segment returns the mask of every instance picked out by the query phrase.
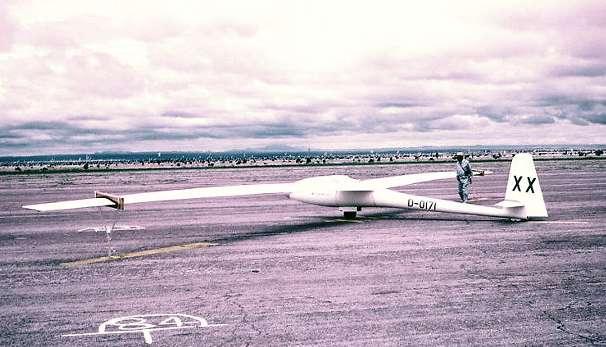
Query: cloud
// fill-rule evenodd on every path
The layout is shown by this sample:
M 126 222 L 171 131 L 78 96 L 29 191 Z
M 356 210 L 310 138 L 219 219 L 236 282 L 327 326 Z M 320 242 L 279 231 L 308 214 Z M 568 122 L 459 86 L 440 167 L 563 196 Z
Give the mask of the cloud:
M 515 122 L 517 123 L 534 125 L 551 124 L 555 123 L 555 121 L 554 117 L 547 115 L 522 115 L 524 116 L 515 117 Z
M 68 122 L 52 121 L 39 121 L 29 122 L 13 126 L 0 127 L 0 147 L 14 148 L 21 146 L 28 148 L 34 148 L 41 145 L 50 146 L 66 145 L 109 146 L 116 143 L 127 143 L 131 141 L 175 141 L 206 140 L 242 138 L 264 139 L 271 138 L 284 138 L 304 136 L 307 129 L 284 123 L 265 124 L 230 125 L 187 127 L 178 127 L 167 125 L 161 128 L 156 128 L 152 126 L 141 126 L 129 129 L 114 130 L 103 126 L 89 126 L 84 123 L 77 123 L 72 120 Z M 83 118 L 86 122 L 89 118 Z
M 12 47 L 14 39 L 14 34 L 17 29 L 15 23 L 10 15 L 8 3 L 1 2 L 0 5 L 0 53 L 10 50 Z
M 606 9 L 602 1 L 556 2 L 495 1 L 491 3 L 434 1 L 411 3 L 394 1 L 372 2 L 270 1 L 246 2 L 242 1 L 202 2 L 178 1 L 170 6 L 142 1 L 55 1 L 10 1 L 0 5 L 0 155 L 41 151 L 76 151 L 148 149 L 230 149 L 275 146 L 350 148 L 369 145 L 383 147 L 406 145 L 507 143 L 508 138 L 529 142 L 603 142 L 604 118 L 606 111 L 606 29 L 601 15 Z M 522 128 L 542 129 L 524 140 Z

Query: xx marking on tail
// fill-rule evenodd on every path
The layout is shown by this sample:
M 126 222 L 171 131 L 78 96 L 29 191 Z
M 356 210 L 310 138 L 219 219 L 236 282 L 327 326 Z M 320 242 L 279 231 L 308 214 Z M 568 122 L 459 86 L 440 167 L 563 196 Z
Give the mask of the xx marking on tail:
M 517 191 L 515 190 L 521 191 L 520 187 L 520 183 L 523 177 L 524 176 L 520 176 L 520 177 L 514 175 L 515 184 L 512 190 L 513 191 Z
M 527 193 L 530 192 L 534 194 L 535 192 L 533 186 L 533 185 L 537 179 L 537 178 L 526 177 L 526 178 L 528 182 L 528 186 L 525 192 Z M 519 177 L 514 175 L 514 179 L 515 183 L 513 188 L 512 191 L 516 191 L 516 190 L 521 192 L 521 189 L 520 184 L 524 176 L 519 176 Z
M 530 190 L 534 195 L 535 192 L 533 186 L 533 185 L 537 178 L 536 177 L 531 179 L 530 177 L 527 177 L 528 183 L 529 185 L 527 189 L 526 188 L 526 192 L 527 194 Z

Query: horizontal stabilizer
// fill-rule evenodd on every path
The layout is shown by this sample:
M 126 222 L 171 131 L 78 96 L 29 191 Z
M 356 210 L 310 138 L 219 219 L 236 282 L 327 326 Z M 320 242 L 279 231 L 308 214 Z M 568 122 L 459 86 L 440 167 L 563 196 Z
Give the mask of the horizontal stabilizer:
M 524 204 L 518 201 L 506 200 L 505 200 L 496 204 L 496 206 L 504 208 L 520 208 L 525 206 Z
M 493 174 L 493 171 L 484 169 L 480 169 L 476 170 L 474 169 L 472 172 L 473 176 L 484 176 L 486 175 Z
M 115 206 L 116 204 L 112 201 L 106 198 L 92 198 L 88 199 L 65 201 L 59 202 L 29 205 L 23 206 L 23 208 L 40 211 L 40 212 L 58 210 L 62 210 L 82 208 L 92 207 Z

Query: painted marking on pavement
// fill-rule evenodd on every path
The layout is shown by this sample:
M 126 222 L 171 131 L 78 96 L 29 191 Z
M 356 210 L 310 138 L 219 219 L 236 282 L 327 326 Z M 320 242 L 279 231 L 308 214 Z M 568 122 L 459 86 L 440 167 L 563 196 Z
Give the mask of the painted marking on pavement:
M 209 324 L 206 319 L 186 314 L 149 314 L 147 315 L 138 315 L 114 318 L 104 322 L 100 325 L 97 332 L 87 333 L 75 333 L 60 335 L 63 337 L 72 337 L 135 333 L 142 333 L 146 344 L 151 344 L 153 341 L 151 333 L 156 331 L 182 329 L 201 328 L 225 326 L 227 324 Z
M 106 232 L 111 231 L 109 232 L 124 231 L 136 231 L 145 230 L 145 227 L 136 225 L 116 225 L 112 227 L 108 226 L 88 227 L 77 230 L 77 232 L 86 232 L 90 231 L 99 232 Z
M 113 261 L 159 254 L 174 252 L 192 249 L 215 246 L 217 245 L 216 243 L 202 242 L 198 242 L 196 243 L 191 243 L 167 247 L 153 249 L 142 251 L 125 253 L 115 256 L 107 256 L 85 259 L 69 262 L 61 263 L 61 265 L 69 267 L 94 264 L 97 263 Z

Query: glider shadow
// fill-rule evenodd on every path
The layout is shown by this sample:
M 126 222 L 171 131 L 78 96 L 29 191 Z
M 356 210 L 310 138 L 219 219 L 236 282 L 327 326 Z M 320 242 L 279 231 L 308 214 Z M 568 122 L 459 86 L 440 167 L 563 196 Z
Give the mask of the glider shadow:
M 311 216 L 313 221 L 295 224 L 276 225 L 263 228 L 255 232 L 241 233 L 211 240 L 209 242 L 228 243 L 242 241 L 259 239 L 279 235 L 286 235 L 307 232 L 313 230 L 319 230 L 331 228 L 336 226 L 354 223 L 367 223 L 378 222 L 382 220 L 411 221 L 426 221 L 449 222 L 488 222 L 502 224 L 508 224 L 515 223 L 508 220 L 494 219 L 468 218 L 429 217 L 422 215 L 418 215 L 402 216 L 406 214 L 411 214 L 417 211 L 397 210 L 392 211 L 372 213 L 360 215 L 355 219 L 350 220 L 335 216 Z

